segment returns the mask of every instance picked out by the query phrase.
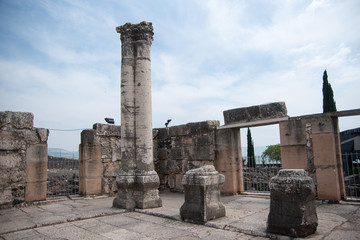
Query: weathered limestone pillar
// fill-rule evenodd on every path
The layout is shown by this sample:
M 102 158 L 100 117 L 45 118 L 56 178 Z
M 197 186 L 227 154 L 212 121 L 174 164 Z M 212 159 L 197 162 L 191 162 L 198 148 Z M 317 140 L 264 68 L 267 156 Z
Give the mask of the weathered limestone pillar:
M 243 176 L 243 170 L 241 153 L 241 149 L 240 128 L 231 128 L 227 129 L 216 129 L 216 155 L 215 166 L 216 170 L 225 176 L 225 181 L 221 189 L 221 193 L 226 194 L 235 194 L 240 193 L 244 191 Z
M 152 125 L 151 77 L 151 60 L 150 51 L 153 38 L 153 30 L 152 23 L 142 22 L 139 24 L 126 23 L 125 25 L 117 27 L 116 31 L 121 34 L 122 50 L 121 73 L 121 152 L 122 156 L 121 169 L 117 177 L 118 195 L 114 200 L 113 206 L 131 210 L 135 208 L 150 208 L 163 206 L 158 192 L 159 180 L 158 174 L 154 171 L 153 156 Z
M 268 216 L 267 231 L 271 233 L 286 235 L 293 237 L 305 237 L 316 232 L 318 221 L 315 203 L 315 189 L 313 181 L 311 177 L 307 176 L 305 170 L 301 169 L 287 169 L 285 170 L 280 170 L 277 176 L 271 179 L 270 186 L 270 211 Z
M 224 175 L 220 174 L 216 171 L 214 166 L 210 165 L 205 166 L 200 168 L 194 169 L 187 171 L 183 178 L 183 184 L 185 192 L 185 201 L 180 210 L 181 220 L 194 223 L 206 223 L 207 221 L 225 216 L 225 209 L 224 205 L 220 202 L 220 189 L 225 180 Z
M 81 194 L 86 195 L 100 195 L 102 192 L 102 184 L 103 168 L 101 158 L 101 145 L 99 139 L 96 134 L 96 129 L 88 129 L 81 132 L 81 143 L 79 146 L 79 159 L 80 163 L 79 165 L 80 177 L 79 190 Z

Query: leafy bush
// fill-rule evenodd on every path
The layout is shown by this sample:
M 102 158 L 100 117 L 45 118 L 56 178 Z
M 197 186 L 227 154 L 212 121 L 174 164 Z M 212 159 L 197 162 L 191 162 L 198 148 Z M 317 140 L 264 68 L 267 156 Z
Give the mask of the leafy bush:
M 266 150 L 262 153 L 262 157 L 264 163 L 265 160 L 274 161 L 281 161 L 281 157 L 280 144 L 275 144 L 277 145 L 271 145 L 267 146 Z

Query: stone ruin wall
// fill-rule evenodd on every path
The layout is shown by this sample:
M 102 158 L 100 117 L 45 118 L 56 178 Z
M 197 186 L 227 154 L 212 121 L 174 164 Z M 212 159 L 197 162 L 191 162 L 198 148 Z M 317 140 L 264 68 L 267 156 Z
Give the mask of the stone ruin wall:
M 168 190 L 178 192 L 183 192 L 182 179 L 183 176 L 188 170 L 201 167 L 205 165 L 214 165 L 216 157 L 215 151 L 215 147 L 216 128 L 220 125 L 219 121 L 203 121 L 165 128 L 153 129 L 154 157 L 155 170 L 158 174 L 160 179 L 160 190 Z
M 219 121 L 203 121 L 165 128 L 161 128 L 153 129 L 154 159 L 154 167 L 160 178 L 160 190 L 168 190 L 182 193 L 183 189 L 181 181 L 183 176 L 188 170 L 200 167 L 207 164 L 214 165 L 215 157 L 215 139 L 216 127 L 219 126 Z M 81 133 L 80 156 L 80 170 L 83 176 L 80 182 L 84 187 L 87 183 L 86 191 L 80 187 L 80 192 L 84 194 L 107 194 L 112 195 L 117 192 L 116 179 L 117 174 L 121 166 L 121 147 L 120 149 L 121 135 L 121 126 L 95 123 L 93 129 L 85 130 Z
M 41 128 L 33 128 L 33 121 L 34 117 L 33 113 L 4 111 L 0 113 L 0 208 L 5 208 L 26 201 L 42 200 L 46 199 L 47 160 L 47 146 L 48 130 Z
M 120 126 L 97 123 L 93 125 L 93 129 L 84 130 L 81 134 L 80 155 L 80 169 L 82 177 L 80 180 L 80 191 L 84 194 L 109 194 L 111 195 L 117 192 L 116 179 L 117 174 L 121 166 L 121 154 L 120 143 L 121 137 Z M 82 191 L 81 187 L 87 184 L 86 188 L 90 191 Z

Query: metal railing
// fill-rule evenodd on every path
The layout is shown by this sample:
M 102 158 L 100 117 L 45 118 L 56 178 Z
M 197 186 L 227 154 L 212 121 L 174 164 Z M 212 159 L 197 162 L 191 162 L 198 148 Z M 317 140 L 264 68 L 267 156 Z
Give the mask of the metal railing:
M 47 191 L 47 197 L 64 196 L 74 195 L 79 194 L 79 161 L 75 159 L 60 158 L 54 157 L 49 156 L 48 162 L 48 166 Z
M 344 175 L 345 190 L 346 194 L 346 199 L 360 200 L 360 153 L 358 152 L 354 152 L 352 153 L 346 153 L 342 154 L 343 171 Z
M 250 167 L 253 165 L 248 163 L 248 158 L 243 156 L 243 168 L 244 188 L 245 192 L 256 192 L 269 193 L 269 183 L 272 177 L 276 176 L 281 168 L 281 161 L 276 161 L 265 159 L 263 159 L 259 156 L 255 156 L 255 163 L 256 163 L 255 167 Z

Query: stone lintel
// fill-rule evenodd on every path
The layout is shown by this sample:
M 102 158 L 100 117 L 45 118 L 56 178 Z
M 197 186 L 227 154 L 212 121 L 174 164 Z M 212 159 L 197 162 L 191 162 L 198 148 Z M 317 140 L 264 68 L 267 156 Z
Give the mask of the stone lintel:
M 274 119 L 282 118 L 287 117 L 287 110 L 285 102 L 276 102 L 272 103 L 266 104 L 261 105 L 239 108 L 223 111 L 225 125 L 237 123 L 246 123 Z
M 289 117 L 282 117 L 284 118 L 280 118 L 272 119 L 262 120 L 251 122 L 247 122 L 241 123 L 243 122 L 238 123 L 234 123 L 225 125 L 218 127 L 218 129 L 239 128 L 253 127 L 260 126 L 264 126 L 268 125 L 277 124 L 281 122 L 289 120 Z

